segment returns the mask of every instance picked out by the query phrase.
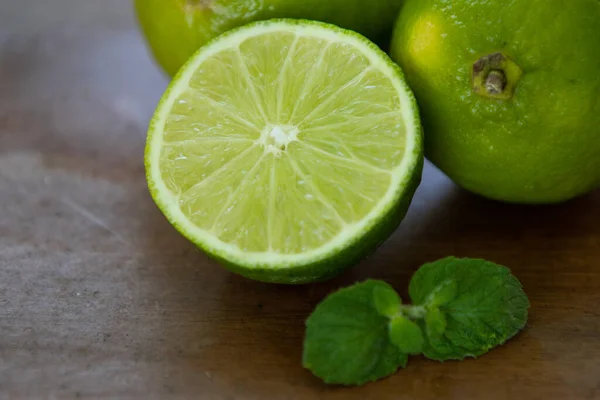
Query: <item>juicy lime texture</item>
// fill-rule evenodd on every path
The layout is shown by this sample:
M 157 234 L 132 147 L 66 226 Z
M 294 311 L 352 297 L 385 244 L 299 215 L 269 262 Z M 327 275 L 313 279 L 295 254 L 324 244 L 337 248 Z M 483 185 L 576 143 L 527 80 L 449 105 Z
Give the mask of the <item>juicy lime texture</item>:
M 416 187 L 421 166 L 420 136 L 414 102 L 397 69 L 375 46 L 357 35 L 324 24 L 283 21 L 256 24 L 228 33 L 203 49 L 183 68 L 162 100 L 151 126 L 146 157 L 150 186 L 156 201 L 174 225 L 193 241 L 240 273 L 261 280 L 283 282 L 303 282 L 325 277 L 363 256 L 387 237 L 400 221 Z
M 332 23 L 361 33 L 380 44 L 385 45 L 391 35 L 394 21 L 402 3 L 402 0 L 217 0 L 135 0 L 135 6 L 141 26 L 157 61 L 172 76 L 196 50 L 210 40 L 232 28 L 241 26 L 250 22 L 275 18 L 298 18 L 316 20 Z
M 406 0 L 397 23 L 392 48 L 392 56 L 402 67 L 421 107 L 425 132 L 426 156 L 455 181 L 469 190 L 497 200 L 526 203 L 542 203 L 563 201 L 585 193 L 600 185 L 600 41 L 600 2 L 596 0 L 518 0 L 514 1 L 492 0 L 475 1 L 465 0 Z M 473 88 L 473 66 L 480 58 L 495 53 L 501 53 L 513 61 L 521 71 L 522 75 L 508 71 L 509 83 L 515 84 L 515 93 L 506 100 L 497 100 L 476 94 Z

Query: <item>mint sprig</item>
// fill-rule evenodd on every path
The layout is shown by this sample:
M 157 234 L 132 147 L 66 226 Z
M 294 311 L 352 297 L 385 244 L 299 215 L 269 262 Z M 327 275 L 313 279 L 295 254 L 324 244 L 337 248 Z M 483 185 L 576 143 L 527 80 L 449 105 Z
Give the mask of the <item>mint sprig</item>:
M 407 364 L 408 354 L 423 354 L 429 358 L 441 361 L 481 356 L 491 349 L 504 343 L 522 329 L 527 321 L 529 302 L 520 283 L 507 268 L 484 260 L 449 258 L 423 265 L 413 276 L 408 289 L 413 305 L 402 304 L 400 298 L 391 286 L 381 281 L 369 280 L 338 291 L 327 297 L 315 310 L 307 320 L 303 359 L 303 365 L 327 383 L 347 385 L 359 385 L 388 376 Z

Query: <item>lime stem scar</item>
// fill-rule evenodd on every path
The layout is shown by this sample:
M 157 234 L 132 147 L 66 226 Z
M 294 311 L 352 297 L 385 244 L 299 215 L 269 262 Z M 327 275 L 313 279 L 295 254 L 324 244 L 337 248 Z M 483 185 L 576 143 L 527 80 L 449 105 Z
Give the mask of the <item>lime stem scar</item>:
M 485 98 L 500 100 L 508 100 L 512 98 L 518 83 L 523 73 L 519 66 L 511 59 L 501 52 L 496 52 L 482 57 L 473 64 L 473 91 L 478 95 Z
M 506 86 L 506 77 L 503 71 L 499 70 L 491 70 L 488 75 L 485 82 L 485 88 L 489 94 L 498 94 L 502 93 Z

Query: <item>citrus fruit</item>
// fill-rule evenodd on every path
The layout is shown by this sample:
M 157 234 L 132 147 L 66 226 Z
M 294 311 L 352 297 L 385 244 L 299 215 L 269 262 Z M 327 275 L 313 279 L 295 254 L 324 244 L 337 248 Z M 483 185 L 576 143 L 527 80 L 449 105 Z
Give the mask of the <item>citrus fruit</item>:
M 298 18 L 322 21 L 335 24 L 361 33 L 379 44 L 384 45 L 388 42 L 402 0 L 217 0 L 135 0 L 135 7 L 141 26 L 156 59 L 166 72 L 173 75 L 194 52 L 209 40 L 230 29 L 255 21 L 276 18 Z
M 476 2 L 464 0 L 406 0 L 396 25 L 391 52 L 393 57 L 402 67 L 419 103 L 423 120 L 426 156 L 457 183 L 469 190 L 490 198 L 516 203 L 551 203 L 564 201 L 590 191 L 600 184 L 600 0 L 516 0 L 507 2 L 502 0 L 481 0 Z
M 150 125 L 145 158 L 149 188 L 156 202 L 168 219 L 182 234 L 235 272 L 260 281 L 287 283 L 301 283 L 328 278 L 365 256 L 392 233 L 404 216 L 419 181 L 423 158 L 420 124 L 414 99 L 397 66 L 373 44 L 358 34 L 322 23 L 292 20 L 273 20 L 254 23 L 226 33 L 199 50 L 174 78 L 161 101 Z

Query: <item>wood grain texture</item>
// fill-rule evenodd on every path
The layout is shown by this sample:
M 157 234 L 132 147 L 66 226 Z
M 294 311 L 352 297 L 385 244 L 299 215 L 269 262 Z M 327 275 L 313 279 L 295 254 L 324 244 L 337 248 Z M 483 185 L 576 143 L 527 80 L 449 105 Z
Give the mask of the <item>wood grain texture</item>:
M 333 281 L 296 287 L 261 284 L 230 274 L 203 255 L 170 227 L 147 194 L 142 161 L 146 123 L 167 82 L 149 59 L 135 27 L 96 23 L 83 24 L 60 24 L 39 29 L 0 31 L 0 399 L 60 399 L 83 398 L 139 399 L 548 399 L 600 399 L 600 192 L 562 205 L 539 207 L 512 206 L 484 200 L 460 190 L 430 165 L 426 169 L 423 182 L 403 226 L 370 258 Z M 437 363 L 414 356 L 406 369 L 387 379 L 359 388 L 326 387 L 300 366 L 304 319 L 329 291 L 368 277 L 384 279 L 405 295 L 409 277 L 421 263 L 449 255 L 481 257 L 509 266 L 522 281 L 532 303 L 530 325 L 515 340 L 475 361 Z

